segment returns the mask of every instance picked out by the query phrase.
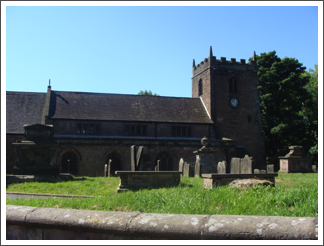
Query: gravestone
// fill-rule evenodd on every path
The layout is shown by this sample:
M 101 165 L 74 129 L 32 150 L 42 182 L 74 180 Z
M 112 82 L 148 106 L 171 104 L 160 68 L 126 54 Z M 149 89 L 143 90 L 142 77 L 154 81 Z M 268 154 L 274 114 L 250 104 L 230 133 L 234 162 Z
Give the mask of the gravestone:
M 190 164 L 186 162 L 185 162 L 183 166 L 183 175 L 182 173 L 183 177 L 190 177 Z
M 230 167 L 230 173 L 233 174 L 239 174 L 240 172 L 240 158 L 233 157 L 231 160 Z
M 144 170 L 143 159 L 143 146 L 139 146 L 137 153 L 136 150 L 136 146 L 134 145 L 132 146 L 131 147 L 131 171 L 135 171 Z
M 308 172 L 312 172 L 312 157 L 308 157 L 304 154 L 303 147 L 301 146 L 290 146 L 289 148 L 290 152 L 284 156 L 279 156 L 280 162 L 280 168 L 279 172 L 294 173 L 296 173 L 301 172 L 299 173 Z
M 195 168 L 195 172 L 194 177 L 199 177 L 201 176 L 201 172 L 200 159 L 199 155 L 197 155 L 196 158 Z
M 260 172 L 260 170 L 258 169 L 254 169 L 254 173 L 259 174 Z
M 142 164 L 141 166 L 142 162 L 143 146 L 139 146 L 139 148 L 137 152 L 136 159 L 136 168 L 137 172 L 138 170 L 142 170 L 143 169 L 143 165 Z
M 157 165 L 155 167 L 155 171 L 159 171 L 159 168 L 160 160 L 157 160 Z
M 179 171 L 183 173 L 183 169 L 184 161 L 182 157 L 179 162 Z
M 107 174 L 108 166 L 106 163 L 104 166 L 104 177 L 105 177 L 109 176 Z
M 53 125 L 34 124 L 32 125 L 24 125 L 23 127 L 25 132 L 23 140 L 19 140 L 11 144 L 16 148 L 17 158 L 16 165 L 13 169 L 13 175 L 59 175 L 60 171 L 57 165 L 57 150 L 60 145 L 52 138 L 53 134 Z
M 259 173 L 262 174 L 266 174 L 266 170 L 260 170 Z
M 111 171 L 112 161 L 113 160 L 109 159 L 107 167 L 108 177 L 111 177 Z
M 313 172 L 319 172 L 317 170 L 317 166 L 316 165 L 312 165 L 312 168 Z
M 226 174 L 226 162 L 224 161 L 220 162 L 219 162 L 217 166 L 217 173 L 220 174 Z
M 247 155 L 246 154 L 242 160 L 241 158 L 240 169 L 240 173 L 243 174 L 251 174 L 252 172 L 252 162 L 251 158 Z
M 209 143 L 209 141 L 205 136 L 203 139 L 202 137 L 201 143 L 203 146 L 203 147 L 196 151 L 193 151 L 194 154 L 196 154 L 196 163 L 199 158 L 200 170 L 201 168 L 200 173 L 212 173 L 216 172 L 215 168 L 214 157 L 214 151 L 208 147 Z
M 189 163 L 189 177 L 195 177 L 195 163 Z
M 267 165 L 267 173 L 274 173 L 274 164 L 270 164 L 272 165 Z
M 135 145 L 131 146 L 131 171 L 135 171 L 135 164 L 136 166 L 135 162 L 136 164 L 135 153 Z

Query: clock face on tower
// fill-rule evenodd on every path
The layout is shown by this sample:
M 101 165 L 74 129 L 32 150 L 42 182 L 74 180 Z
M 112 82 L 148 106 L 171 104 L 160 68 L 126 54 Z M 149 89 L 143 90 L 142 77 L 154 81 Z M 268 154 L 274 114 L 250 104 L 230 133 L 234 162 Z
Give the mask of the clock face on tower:
M 234 108 L 237 108 L 239 104 L 239 102 L 237 98 L 234 98 L 230 99 L 230 106 Z

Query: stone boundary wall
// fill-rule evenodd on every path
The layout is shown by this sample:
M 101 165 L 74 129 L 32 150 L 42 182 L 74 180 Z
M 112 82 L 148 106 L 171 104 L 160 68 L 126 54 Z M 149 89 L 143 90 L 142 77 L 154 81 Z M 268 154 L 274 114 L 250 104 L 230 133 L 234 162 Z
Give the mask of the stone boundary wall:
M 113 212 L 67 209 L 44 208 L 6 205 L 6 240 L 15 240 L 91 240 L 98 239 L 103 240 L 150 239 L 167 240 L 165 239 L 182 240 L 197 240 L 201 239 L 210 240 L 240 240 L 244 239 L 249 240 L 255 239 L 272 240 L 318 240 L 318 218 L 312 217 L 247 216 L 235 215 L 192 215 L 170 214 L 160 214 L 133 212 Z

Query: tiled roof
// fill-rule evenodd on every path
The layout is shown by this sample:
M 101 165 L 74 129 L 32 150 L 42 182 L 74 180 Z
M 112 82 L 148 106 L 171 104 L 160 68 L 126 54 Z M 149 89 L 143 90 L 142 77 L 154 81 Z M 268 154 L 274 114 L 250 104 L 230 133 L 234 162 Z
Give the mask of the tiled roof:
M 169 97 L 157 96 L 128 95 L 120 94 L 93 93 L 75 92 L 52 91 L 51 97 L 50 118 L 54 119 L 103 120 L 130 121 L 143 121 L 162 122 L 185 123 L 214 123 L 208 116 L 200 98 Z
M 41 123 L 42 116 L 45 103 L 46 93 L 19 92 L 10 92 L 6 91 L 6 133 L 16 133 L 23 134 L 24 130 L 23 125 L 28 124 L 32 124 Z

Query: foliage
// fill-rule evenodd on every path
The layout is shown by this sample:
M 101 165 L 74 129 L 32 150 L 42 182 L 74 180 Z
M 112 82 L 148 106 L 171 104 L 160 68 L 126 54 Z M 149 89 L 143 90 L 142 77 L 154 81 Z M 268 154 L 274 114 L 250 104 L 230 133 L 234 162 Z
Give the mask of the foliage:
M 311 147 L 316 141 L 314 133 L 314 119 L 318 117 L 313 107 L 312 95 L 307 87 L 310 87 L 310 76 L 300 62 L 294 58 L 284 58 L 282 59 L 277 56 L 275 51 L 267 53 L 261 53 L 260 56 L 256 56 L 256 60 L 258 69 L 258 90 L 261 104 L 260 106 L 263 128 L 263 133 L 265 138 L 266 156 L 275 157 L 287 154 L 289 145 L 302 145 L 307 154 Z M 312 113 L 312 118 L 308 115 Z
M 317 159 L 318 151 L 318 65 L 315 65 L 315 69 L 309 69 L 309 72 L 306 72 L 307 76 L 310 78 L 309 83 L 305 86 L 306 90 L 310 93 L 311 97 L 309 101 L 305 102 L 304 108 L 302 112 L 303 116 L 307 119 L 309 130 L 309 134 L 313 136 L 315 136 L 310 140 L 314 140 L 310 144 L 309 153 L 310 155 L 314 155 L 315 159 Z
M 318 177 L 317 173 L 300 174 L 293 174 L 279 173 L 276 179 L 276 187 L 264 186 L 259 186 L 248 188 L 229 188 L 228 186 L 216 187 L 213 189 L 207 189 L 203 188 L 203 179 L 199 178 L 181 178 L 181 182 L 179 186 L 155 189 L 144 189 L 136 191 L 129 191 L 121 193 L 116 192 L 120 179 L 115 177 L 107 178 L 86 178 L 85 180 L 54 183 L 35 182 L 20 184 L 12 184 L 7 187 L 7 191 L 34 192 L 43 189 L 42 186 L 47 186 L 54 195 L 63 192 L 65 189 L 70 191 L 61 194 L 82 195 L 89 195 L 96 196 L 96 198 L 77 198 L 69 199 L 57 198 L 35 199 L 6 199 L 7 205 L 12 205 L 80 209 L 108 211 L 138 211 L 148 213 L 198 214 L 254 215 L 269 216 L 287 216 L 314 217 L 318 216 Z M 58 187 L 56 191 L 54 187 Z
M 159 96 L 159 95 L 155 93 L 153 94 L 151 90 L 147 91 L 147 90 L 144 91 L 140 90 L 141 91 L 137 94 L 139 95 L 144 95 L 155 96 Z

